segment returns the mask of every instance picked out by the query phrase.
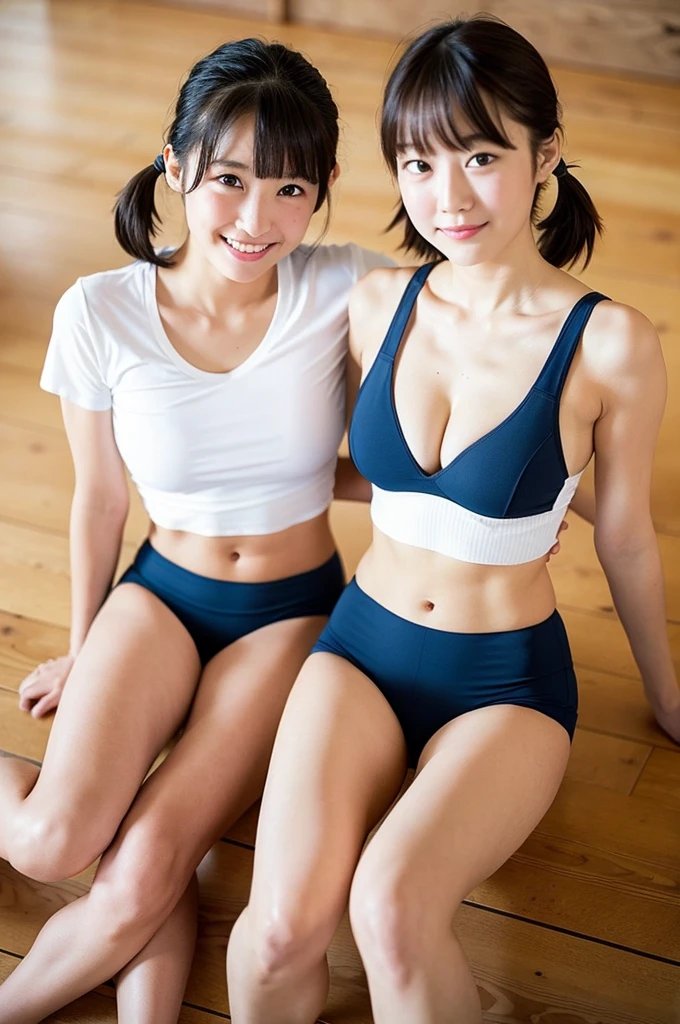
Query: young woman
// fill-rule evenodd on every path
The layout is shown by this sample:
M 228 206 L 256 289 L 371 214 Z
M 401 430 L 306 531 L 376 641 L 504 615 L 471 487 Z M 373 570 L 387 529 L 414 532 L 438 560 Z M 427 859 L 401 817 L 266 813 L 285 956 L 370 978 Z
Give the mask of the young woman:
M 15 758 L 0 762 L 0 853 L 20 871 L 44 882 L 74 875 L 105 851 L 90 893 L 53 915 L 30 953 L 0 989 L 0 1018 L 4 1024 L 35 1022 L 118 972 L 118 1020 L 162 1024 L 177 1017 L 191 958 L 195 928 L 193 871 L 207 849 L 260 793 L 276 727 L 290 687 L 345 583 L 327 520 L 343 420 L 348 290 L 368 269 L 391 261 L 353 246 L 312 247 L 301 244 L 313 214 L 325 204 L 336 175 L 337 109 L 321 74 L 295 51 L 251 39 L 224 45 L 194 66 L 181 90 L 164 154 L 129 182 L 116 203 L 116 229 L 123 248 L 138 259 L 130 266 L 81 279 L 59 301 L 41 385 L 60 396 L 77 477 L 71 519 L 72 597 L 71 652 L 37 671 L 21 686 L 23 704 L 39 715 L 59 703 L 42 769 Z M 160 176 L 184 198 L 189 237 L 174 255 L 156 255 L 154 191 Z M 126 465 L 152 519 L 149 535 L 132 565 L 109 594 L 128 506 Z M 186 718 L 183 734 L 162 766 L 141 786 L 152 761 Z
M 648 504 L 652 456 L 664 402 L 664 370 L 658 339 L 642 314 L 593 292 L 559 268 L 591 253 L 600 221 L 587 194 L 560 157 L 560 109 L 546 65 L 529 42 L 497 20 L 481 17 L 438 25 L 413 42 L 399 61 L 387 85 L 382 118 L 382 151 L 400 186 L 406 248 L 432 261 L 419 269 L 379 269 L 357 286 L 350 304 L 351 349 L 362 380 L 350 431 L 350 450 L 358 470 L 373 483 L 374 539 L 292 690 L 277 737 L 259 820 L 251 901 L 233 930 L 227 961 L 233 1024 L 312 1024 L 323 1009 L 328 983 L 326 950 L 348 899 L 354 935 L 366 966 L 375 1024 L 472 1024 L 483 1019 L 476 987 L 451 923 L 460 902 L 518 848 L 549 808 L 565 771 L 577 715 L 577 680 L 543 557 L 585 466 L 595 454 L 597 549 L 657 719 L 680 741 L 680 697 L 667 644 L 661 567 Z M 532 230 L 540 192 L 554 173 L 558 194 L 553 212 Z M 416 777 L 362 852 L 368 834 L 394 802 L 410 764 Z

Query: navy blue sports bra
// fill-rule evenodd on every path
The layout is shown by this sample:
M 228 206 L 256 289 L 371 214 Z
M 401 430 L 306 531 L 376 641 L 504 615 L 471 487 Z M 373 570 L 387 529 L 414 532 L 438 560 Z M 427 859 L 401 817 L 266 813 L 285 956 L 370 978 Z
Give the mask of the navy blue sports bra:
M 559 428 L 559 406 L 564 384 L 579 342 L 593 308 L 607 296 L 592 291 L 580 299 L 571 310 L 538 377 L 522 402 L 497 426 L 469 446 L 439 471 L 429 475 L 420 468 L 406 442 L 397 417 L 393 386 L 394 361 L 417 298 L 435 263 L 418 268 L 407 286 L 376 359 L 360 389 L 349 432 L 350 453 L 357 468 L 374 486 L 371 512 L 375 525 L 389 537 L 465 560 L 490 564 L 516 564 L 543 556 L 553 544 L 559 524 L 577 487 L 580 474 L 569 477 L 562 449 Z

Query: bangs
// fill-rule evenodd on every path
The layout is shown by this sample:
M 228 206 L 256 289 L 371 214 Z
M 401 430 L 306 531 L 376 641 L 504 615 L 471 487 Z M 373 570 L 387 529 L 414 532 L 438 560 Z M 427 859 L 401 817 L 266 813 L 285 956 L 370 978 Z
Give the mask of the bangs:
M 395 86 L 383 111 L 382 137 L 383 153 L 392 171 L 395 172 L 398 154 L 410 145 L 425 155 L 432 153 L 438 143 L 449 149 L 468 150 L 474 143 L 484 140 L 507 149 L 514 148 L 503 128 L 498 104 L 495 97 L 476 77 L 474 70 L 463 60 L 453 61 L 448 53 L 435 51 L 419 70 L 419 74 L 411 81 L 405 76 Z
M 305 97 L 274 79 L 255 84 L 249 83 L 240 84 L 220 93 L 202 112 L 195 129 L 197 162 L 194 178 L 188 192 L 198 187 L 208 168 L 221 152 L 232 128 L 243 118 L 250 116 L 254 118 L 253 172 L 258 179 L 301 179 L 316 185 L 328 181 L 332 168 L 330 153 L 334 149 L 317 108 Z

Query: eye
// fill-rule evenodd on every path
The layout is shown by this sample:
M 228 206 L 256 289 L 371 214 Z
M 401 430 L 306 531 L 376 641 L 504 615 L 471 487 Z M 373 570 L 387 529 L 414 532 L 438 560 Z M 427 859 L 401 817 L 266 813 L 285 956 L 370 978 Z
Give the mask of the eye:
M 478 153 L 473 156 L 468 163 L 468 166 L 487 167 L 495 161 L 496 157 L 488 153 Z M 476 160 L 476 164 L 472 162 Z
M 284 186 L 280 189 L 278 194 L 287 197 L 295 197 L 304 195 L 304 190 L 297 184 L 290 183 Z
M 416 175 L 421 175 L 427 173 L 431 168 L 427 162 L 419 159 L 415 159 L 404 162 L 403 169 L 406 170 L 410 173 Z
M 243 188 L 242 184 L 240 180 L 236 175 L 230 174 L 219 175 L 218 180 L 222 184 L 230 188 Z

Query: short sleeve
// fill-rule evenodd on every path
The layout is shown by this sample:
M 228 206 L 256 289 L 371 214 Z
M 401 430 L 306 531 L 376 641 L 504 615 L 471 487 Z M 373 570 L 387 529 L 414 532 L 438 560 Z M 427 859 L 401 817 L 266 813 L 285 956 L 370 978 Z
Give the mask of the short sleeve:
M 111 393 L 105 381 L 100 360 L 101 354 L 97 352 L 96 339 L 90 320 L 82 284 L 79 280 L 62 296 L 55 309 L 52 333 L 40 381 L 41 388 L 68 400 L 79 406 L 92 411 L 105 411 L 112 406 Z
M 355 281 L 359 280 L 363 277 L 370 271 L 378 267 L 396 267 L 398 264 L 391 258 L 383 254 L 356 245 L 352 245 L 355 269 Z

